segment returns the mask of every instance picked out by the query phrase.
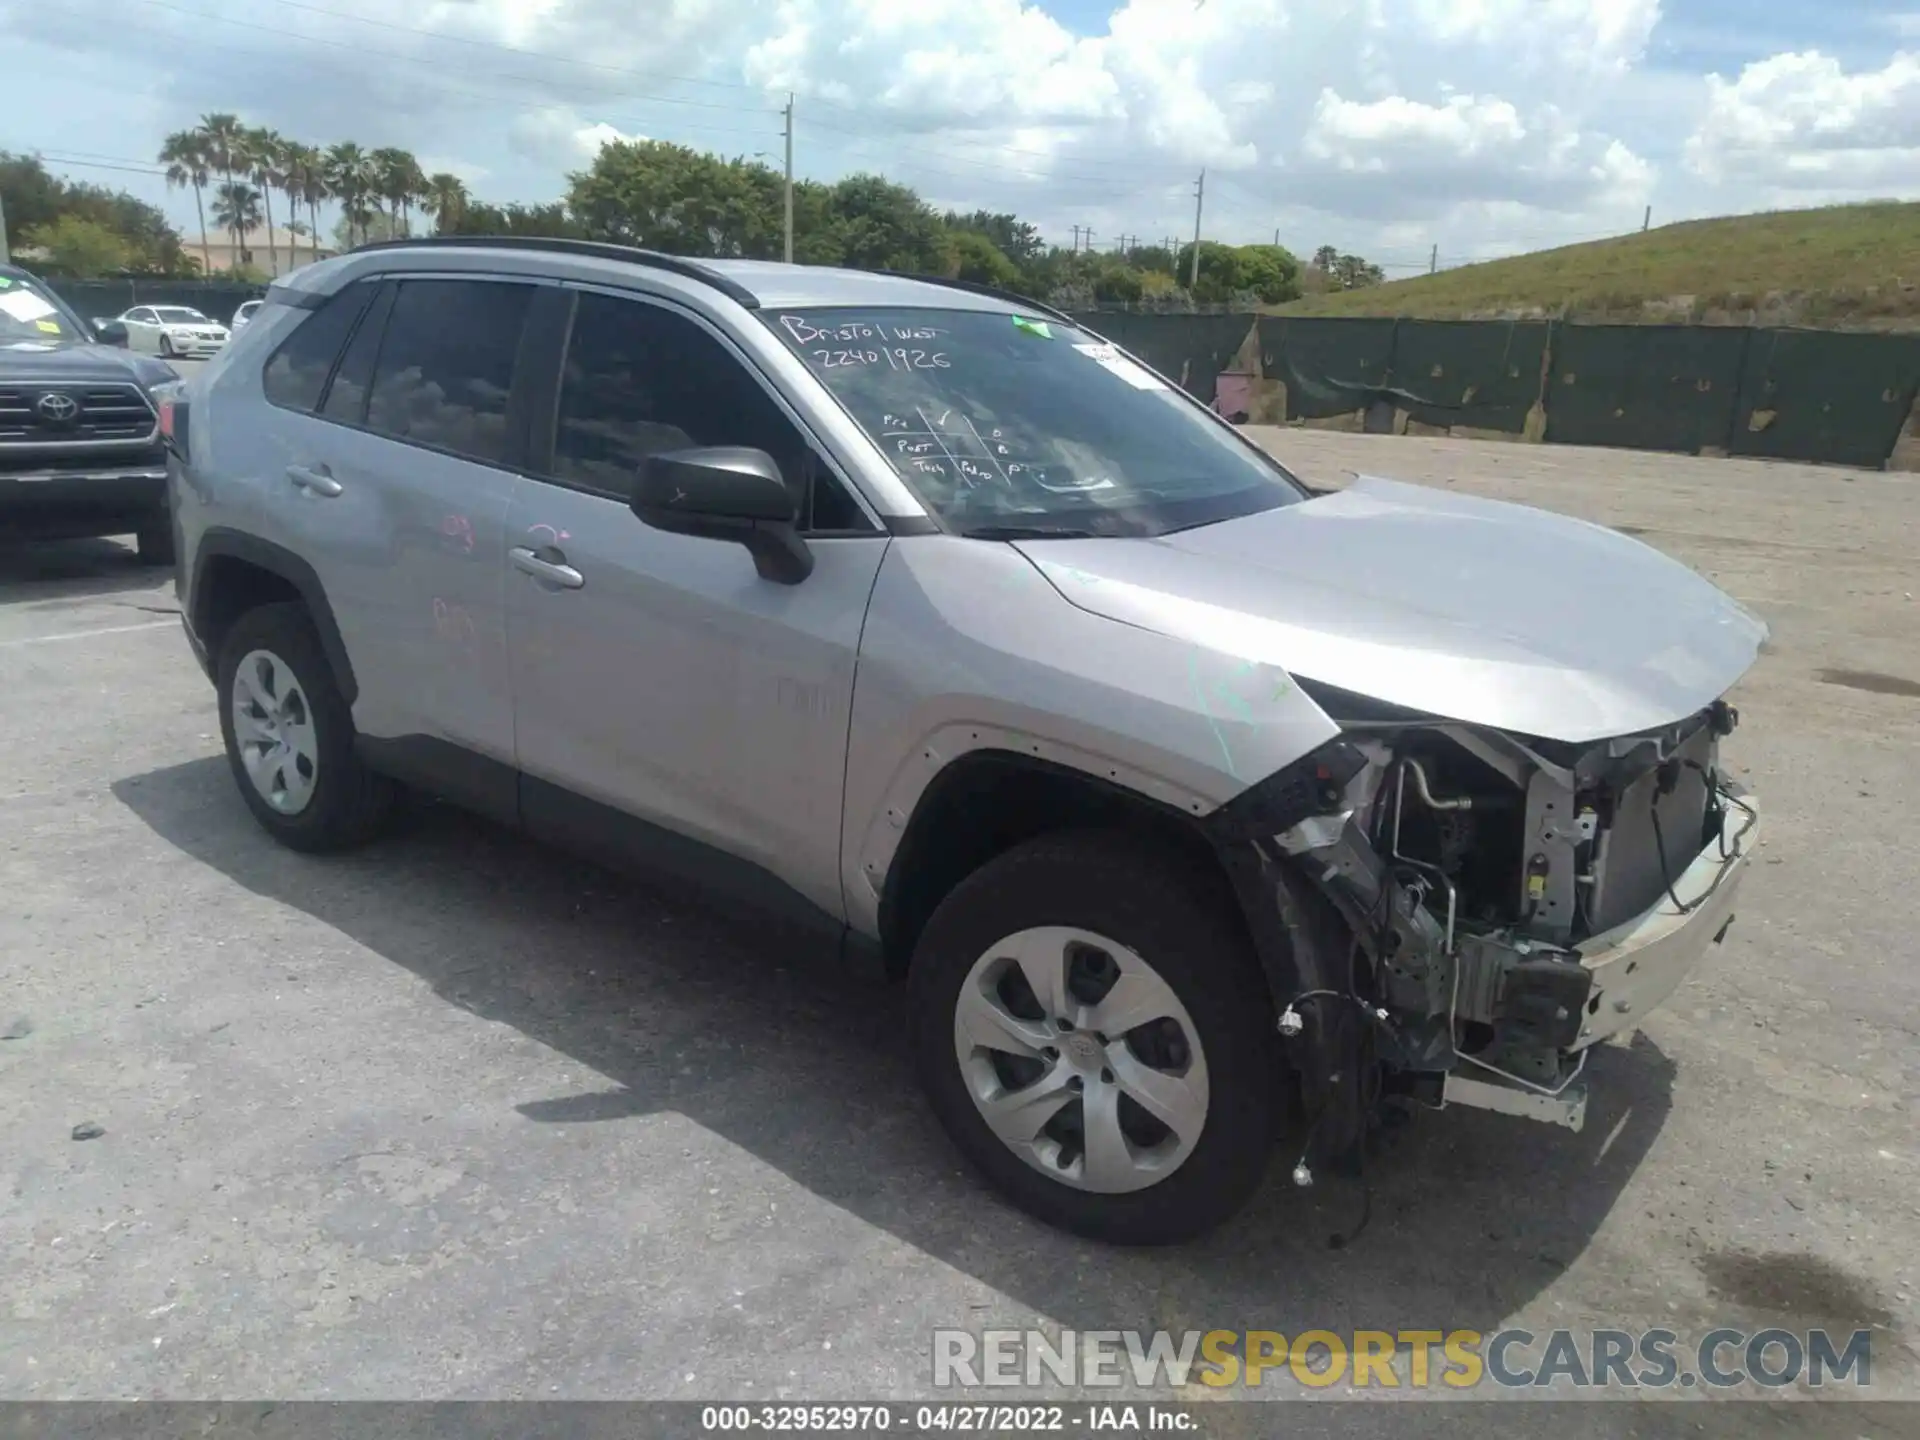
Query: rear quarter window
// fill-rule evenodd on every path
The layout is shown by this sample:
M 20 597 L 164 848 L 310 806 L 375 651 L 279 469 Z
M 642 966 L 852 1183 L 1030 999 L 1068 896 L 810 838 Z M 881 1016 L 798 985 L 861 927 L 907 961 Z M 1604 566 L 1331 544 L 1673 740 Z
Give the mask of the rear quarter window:
M 361 281 L 347 287 L 316 311 L 309 313 L 269 357 L 263 376 L 263 388 L 268 401 L 284 408 L 310 413 L 318 407 L 328 376 L 377 286 L 374 281 Z

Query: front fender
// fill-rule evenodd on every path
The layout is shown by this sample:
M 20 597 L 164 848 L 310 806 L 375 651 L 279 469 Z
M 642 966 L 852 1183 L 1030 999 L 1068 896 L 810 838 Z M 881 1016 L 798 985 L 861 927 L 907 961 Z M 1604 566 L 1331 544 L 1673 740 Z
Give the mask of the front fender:
M 841 850 L 843 891 L 850 925 L 877 938 L 881 889 L 908 822 L 935 777 L 958 757 L 984 749 L 1030 756 L 1128 790 L 1189 815 L 1204 817 L 1274 771 L 1332 738 L 1339 728 L 1285 672 L 1191 640 L 1170 638 L 1072 606 L 1009 544 L 938 535 L 898 538 L 890 545 L 872 594 L 862 639 L 852 707 Z

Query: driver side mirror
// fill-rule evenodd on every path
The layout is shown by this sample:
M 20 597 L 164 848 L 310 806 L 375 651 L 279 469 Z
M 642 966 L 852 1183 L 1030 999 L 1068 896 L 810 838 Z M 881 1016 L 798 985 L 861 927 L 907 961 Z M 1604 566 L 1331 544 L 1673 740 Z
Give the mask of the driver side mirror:
M 697 447 L 653 454 L 642 463 L 630 507 L 645 524 L 671 533 L 736 542 L 748 549 L 760 577 L 782 584 L 796 584 L 807 578 L 814 566 L 813 554 L 796 528 L 796 505 L 777 463 L 765 451 L 744 447 Z
M 95 333 L 97 338 L 101 343 L 125 349 L 129 343 L 129 335 L 126 325 L 118 320 L 114 320 L 96 327 Z

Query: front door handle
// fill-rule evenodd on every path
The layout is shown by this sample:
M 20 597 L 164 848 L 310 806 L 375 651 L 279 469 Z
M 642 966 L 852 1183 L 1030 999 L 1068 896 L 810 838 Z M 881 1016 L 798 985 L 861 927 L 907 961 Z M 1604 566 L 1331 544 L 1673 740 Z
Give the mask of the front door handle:
M 291 464 L 286 470 L 287 479 L 294 485 L 318 496 L 329 498 L 340 496 L 344 487 L 327 472 L 325 467 L 309 467 Z
M 576 569 L 564 562 L 564 554 L 555 547 L 542 545 L 539 551 L 523 547 L 514 547 L 509 550 L 510 559 L 517 569 L 540 580 L 565 589 L 581 589 L 585 584 L 585 577 Z

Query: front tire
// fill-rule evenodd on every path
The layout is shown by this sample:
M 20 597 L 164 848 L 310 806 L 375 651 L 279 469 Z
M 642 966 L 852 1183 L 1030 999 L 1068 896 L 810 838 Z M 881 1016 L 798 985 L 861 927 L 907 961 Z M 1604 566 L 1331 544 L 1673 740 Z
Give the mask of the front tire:
M 996 858 L 953 889 L 929 920 L 914 954 L 911 978 L 921 1077 L 934 1109 L 959 1148 L 1012 1200 L 1048 1223 L 1089 1238 L 1129 1244 L 1170 1244 L 1192 1238 L 1222 1223 L 1245 1205 L 1266 1170 L 1282 1102 L 1281 1073 L 1266 986 L 1230 894 L 1218 877 L 1178 852 L 1114 832 L 1070 832 L 1039 837 Z
M 315 853 L 350 849 L 376 836 L 386 824 L 393 808 L 395 785 L 368 770 L 355 754 L 352 718 L 305 608 L 294 602 L 259 606 L 236 620 L 222 643 L 216 672 L 223 736 L 233 776 L 257 821 L 279 842 L 298 851 Z
M 163 334 L 159 337 L 158 346 L 158 353 L 162 358 L 171 359 L 175 357 L 175 349 L 169 337 Z

